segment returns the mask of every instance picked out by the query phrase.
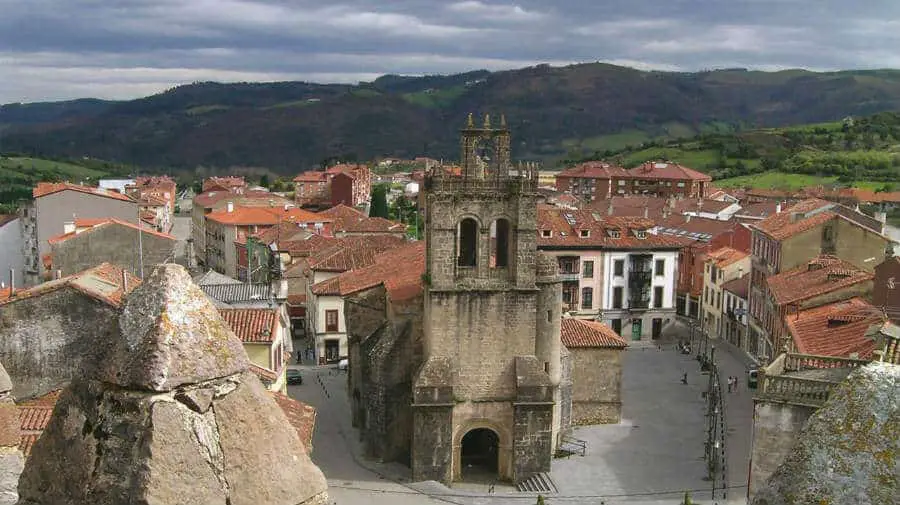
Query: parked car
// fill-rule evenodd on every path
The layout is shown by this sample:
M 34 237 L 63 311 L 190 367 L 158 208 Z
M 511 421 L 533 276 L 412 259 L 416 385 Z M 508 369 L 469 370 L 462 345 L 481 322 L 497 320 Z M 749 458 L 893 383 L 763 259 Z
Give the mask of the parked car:
M 286 370 L 286 378 L 287 384 L 292 385 L 301 385 L 303 382 L 301 373 L 299 370 L 291 369 Z
M 752 369 L 748 371 L 748 389 L 757 389 L 758 385 L 758 369 Z
M 345 358 L 339 361 L 338 365 L 338 369 L 346 371 L 349 367 L 349 359 Z

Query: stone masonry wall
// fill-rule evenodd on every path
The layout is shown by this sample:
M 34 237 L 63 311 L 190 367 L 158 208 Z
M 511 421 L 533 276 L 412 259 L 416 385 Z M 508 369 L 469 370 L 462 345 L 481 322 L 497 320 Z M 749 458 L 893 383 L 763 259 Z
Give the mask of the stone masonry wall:
M 126 268 L 134 275 L 140 275 L 140 251 L 143 250 L 143 262 L 145 266 L 145 271 L 148 275 L 150 266 L 173 260 L 172 256 L 176 241 L 149 233 L 144 233 L 139 242 L 137 230 L 120 224 L 110 223 L 77 235 L 62 242 L 51 245 L 53 270 L 62 270 L 62 275 L 70 275 L 93 267 L 102 262 L 108 262 Z
M 535 354 L 536 303 L 537 291 L 509 291 L 505 292 L 490 292 L 430 293 L 430 312 L 426 324 L 430 325 L 430 354 L 450 357 L 456 366 L 460 380 L 453 385 L 458 400 L 473 400 L 482 401 L 515 398 L 516 380 L 514 372 L 514 357 Z
M 38 297 L 26 298 L 0 306 L 0 361 L 5 365 L 14 383 L 13 395 L 20 400 L 45 394 L 62 386 L 81 371 L 85 360 L 96 359 L 103 350 L 95 344 L 98 340 L 116 332 L 118 312 L 113 307 L 89 297 L 71 288 L 64 287 Z
M 574 373 L 572 391 L 573 423 L 577 425 L 619 423 L 621 416 L 621 385 L 622 379 L 621 350 L 600 348 L 574 348 L 569 350 L 572 356 Z
M 559 424 L 559 432 L 564 435 L 570 431 L 573 424 L 572 413 L 572 409 L 573 401 L 572 397 L 573 393 L 573 358 L 570 351 L 564 346 L 561 351 L 561 378 L 558 395 L 559 401 L 559 413 L 560 417 Z
M 815 408 L 772 402 L 756 402 L 754 408 L 753 442 L 751 458 L 750 491 L 751 496 L 762 487 L 790 452 L 799 433 L 811 415 L 815 412 Z

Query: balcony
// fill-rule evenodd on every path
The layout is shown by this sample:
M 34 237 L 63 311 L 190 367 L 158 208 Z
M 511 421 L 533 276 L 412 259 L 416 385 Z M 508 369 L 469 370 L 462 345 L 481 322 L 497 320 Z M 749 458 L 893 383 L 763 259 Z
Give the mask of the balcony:
M 650 299 L 631 299 L 628 303 L 628 309 L 631 311 L 645 311 L 649 309 L 650 303 Z
M 560 279 L 563 281 L 578 281 L 580 277 L 580 273 L 577 271 L 565 271 L 561 269 L 558 274 Z
M 854 359 L 786 353 L 782 354 L 760 373 L 760 384 L 757 396 L 757 400 L 782 402 L 806 406 L 819 407 L 827 401 L 831 391 L 846 378 L 853 369 L 865 365 L 867 361 Z
M 580 257 L 565 256 L 558 259 L 559 265 L 559 276 L 562 281 L 575 281 L 579 280 L 580 274 Z

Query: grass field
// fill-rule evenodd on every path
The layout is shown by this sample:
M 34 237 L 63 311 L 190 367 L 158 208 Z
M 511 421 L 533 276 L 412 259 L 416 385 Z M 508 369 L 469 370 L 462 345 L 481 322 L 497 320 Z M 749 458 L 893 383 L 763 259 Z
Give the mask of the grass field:
M 822 185 L 831 185 L 837 183 L 837 177 L 826 177 L 787 173 L 773 172 L 763 172 L 763 173 L 718 180 L 714 181 L 714 185 L 723 188 L 742 188 L 796 190 L 806 187 Z M 852 183 L 852 187 L 874 190 L 884 186 L 885 182 L 869 181 L 859 181 Z
M 107 172 L 100 171 L 69 163 L 44 159 L 24 157 L 0 157 L 0 169 L 4 169 L 4 174 L 12 175 L 12 173 L 24 174 L 25 175 L 40 173 L 55 173 L 65 180 L 70 180 L 74 182 L 80 182 L 80 180 L 88 178 L 95 179 L 107 175 Z

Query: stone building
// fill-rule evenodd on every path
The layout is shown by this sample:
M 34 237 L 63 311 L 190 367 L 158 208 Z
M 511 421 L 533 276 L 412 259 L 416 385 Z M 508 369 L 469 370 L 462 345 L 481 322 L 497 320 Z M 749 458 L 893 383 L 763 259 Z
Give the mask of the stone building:
M 572 388 L 571 392 L 572 424 L 579 425 L 619 423 L 621 419 L 622 351 L 627 347 L 626 341 L 603 323 L 564 317 L 561 324 L 561 340 L 571 357 L 572 367 Z
M 569 411 L 560 395 L 562 352 L 560 332 L 562 302 L 556 260 L 536 251 L 537 171 L 510 171 L 509 134 L 503 119 L 495 129 L 486 116 L 483 127 L 476 127 L 471 117 L 462 132 L 462 170 L 457 174 L 437 170 L 425 179 L 426 233 L 421 292 L 417 295 L 415 278 L 406 279 L 412 289 L 400 289 L 388 282 L 362 291 L 347 300 L 354 421 L 361 428 L 369 453 L 382 459 L 409 462 L 414 480 L 436 480 L 447 483 L 472 477 L 484 477 L 517 483 L 549 469 L 563 415 Z
M 133 275 L 141 276 L 144 265 L 148 266 L 174 261 L 176 237 L 145 228 L 140 228 L 135 224 L 112 218 L 95 220 L 78 220 L 66 224 L 65 233 L 49 239 L 50 247 L 50 264 L 53 272 L 63 276 L 73 274 L 90 268 L 100 263 L 107 262 L 126 269 Z
M 15 291 L 7 298 L 0 300 L 0 358 L 13 380 L 15 398 L 21 399 L 44 395 L 80 374 L 85 359 L 91 359 L 104 350 L 96 345 L 97 339 L 118 331 L 117 316 L 124 295 L 140 283 L 138 278 L 125 274 L 120 267 L 105 263 L 88 270 L 39 285 L 29 289 Z
M 724 333 L 724 323 L 727 304 L 723 287 L 724 283 L 741 277 L 750 271 L 750 258 L 748 253 L 728 247 L 723 247 L 708 253 L 704 265 L 702 304 L 703 309 L 702 320 L 702 326 L 708 335 L 713 338 L 720 338 Z

